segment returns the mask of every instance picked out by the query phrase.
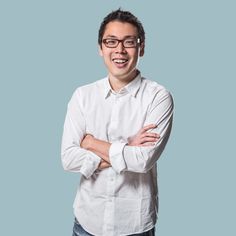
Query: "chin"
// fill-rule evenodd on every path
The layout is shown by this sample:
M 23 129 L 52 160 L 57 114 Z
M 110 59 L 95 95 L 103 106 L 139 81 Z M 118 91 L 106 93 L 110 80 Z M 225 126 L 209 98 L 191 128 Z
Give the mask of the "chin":
M 125 80 L 128 76 L 129 78 L 130 73 L 115 73 L 112 75 L 118 79 Z
M 130 75 L 134 72 L 135 68 L 131 70 L 120 71 L 116 71 L 113 73 L 112 73 L 114 77 L 121 78 L 121 79 L 125 79 L 130 76 L 132 76 Z

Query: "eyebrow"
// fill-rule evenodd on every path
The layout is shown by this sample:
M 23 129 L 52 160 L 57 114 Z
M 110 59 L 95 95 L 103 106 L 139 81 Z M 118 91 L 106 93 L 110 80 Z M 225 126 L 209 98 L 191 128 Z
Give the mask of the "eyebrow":
M 138 36 L 134 35 L 126 35 L 126 37 L 125 35 L 123 39 L 130 38 L 135 38 Z M 118 39 L 118 37 L 114 35 L 108 35 L 105 37 L 110 38 L 114 38 Z

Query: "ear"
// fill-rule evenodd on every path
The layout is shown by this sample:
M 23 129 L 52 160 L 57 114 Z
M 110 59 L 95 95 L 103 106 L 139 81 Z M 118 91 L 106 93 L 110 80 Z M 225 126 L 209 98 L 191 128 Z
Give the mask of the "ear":
M 144 42 L 142 44 L 141 42 L 140 48 L 139 55 L 141 58 L 144 54 L 144 50 L 145 46 Z
M 98 45 L 98 48 L 99 54 L 102 58 L 103 56 L 103 52 L 101 46 L 102 45 Z

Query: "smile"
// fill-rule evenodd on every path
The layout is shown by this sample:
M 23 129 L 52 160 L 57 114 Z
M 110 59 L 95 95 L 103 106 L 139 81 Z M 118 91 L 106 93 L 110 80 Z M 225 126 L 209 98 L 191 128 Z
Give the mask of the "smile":
M 118 64 L 123 64 L 127 62 L 129 60 L 125 59 L 113 59 L 112 61 Z

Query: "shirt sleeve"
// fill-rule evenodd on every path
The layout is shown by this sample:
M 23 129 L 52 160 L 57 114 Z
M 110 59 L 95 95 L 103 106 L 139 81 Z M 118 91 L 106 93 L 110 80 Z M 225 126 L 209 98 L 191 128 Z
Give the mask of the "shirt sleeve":
M 112 143 L 109 151 L 109 155 L 112 167 L 117 173 L 121 173 L 123 171 L 128 171 L 140 173 L 145 173 L 150 170 L 159 158 L 164 149 L 169 138 L 172 126 L 173 114 L 173 100 L 171 94 L 165 90 L 156 95 L 151 105 L 146 118 L 144 126 L 150 124 L 155 124 L 158 126 L 150 132 L 155 132 L 160 135 L 160 139 L 156 142 L 154 146 L 142 147 L 134 146 L 130 146 L 120 143 Z
M 67 112 L 64 124 L 64 128 L 63 132 L 61 150 L 61 156 L 63 168 L 67 171 L 75 172 L 79 172 L 88 178 L 94 173 L 98 166 L 101 160 L 97 155 L 91 152 L 80 147 L 80 144 L 86 132 L 86 122 L 81 110 L 81 106 L 79 98 L 79 93 L 77 89 L 71 99 L 68 105 Z

